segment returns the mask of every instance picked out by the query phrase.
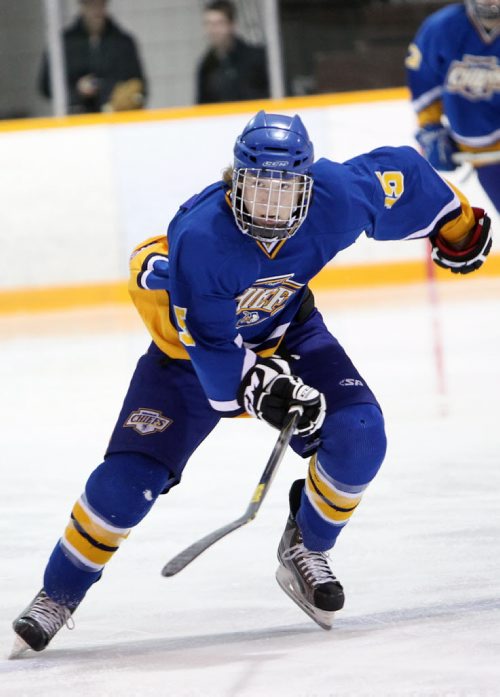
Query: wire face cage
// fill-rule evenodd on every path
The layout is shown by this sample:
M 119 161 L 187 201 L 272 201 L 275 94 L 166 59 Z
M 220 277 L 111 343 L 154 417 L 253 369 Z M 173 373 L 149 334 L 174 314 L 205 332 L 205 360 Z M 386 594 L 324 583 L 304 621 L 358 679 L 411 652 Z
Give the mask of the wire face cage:
M 269 242 L 285 239 L 294 235 L 306 217 L 310 201 L 313 182 L 311 176 L 279 170 L 241 168 L 234 171 L 233 178 L 232 205 L 236 223 L 240 231 L 261 242 Z

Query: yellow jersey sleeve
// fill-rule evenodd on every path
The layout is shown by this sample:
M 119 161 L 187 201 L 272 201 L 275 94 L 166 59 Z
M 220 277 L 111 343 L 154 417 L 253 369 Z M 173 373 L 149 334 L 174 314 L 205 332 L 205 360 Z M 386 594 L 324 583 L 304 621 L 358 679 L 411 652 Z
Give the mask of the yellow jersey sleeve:
M 153 258 L 168 258 L 168 243 L 165 235 L 148 239 L 135 248 L 130 257 L 130 274 L 128 288 L 132 300 L 139 314 L 150 334 L 154 342 L 164 353 L 173 358 L 189 360 L 189 355 L 179 339 L 178 331 L 170 316 L 170 298 L 167 290 L 149 290 L 141 286 L 141 276 L 148 270 L 148 265 Z

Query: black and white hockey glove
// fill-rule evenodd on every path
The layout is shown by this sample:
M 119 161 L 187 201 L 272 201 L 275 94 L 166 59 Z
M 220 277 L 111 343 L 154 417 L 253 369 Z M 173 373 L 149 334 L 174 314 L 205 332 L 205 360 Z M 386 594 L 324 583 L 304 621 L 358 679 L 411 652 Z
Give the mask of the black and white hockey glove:
M 478 269 L 484 262 L 492 247 L 491 220 L 484 210 L 479 208 L 473 208 L 476 223 L 470 234 L 467 246 L 459 250 L 451 247 L 439 234 L 429 238 L 432 247 L 431 254 L 432 259 L 438 266 L 448 269 L 453 273 L 467 274 Z
M 239 403 L 249 414 L 267 422 L 277 429 L 282 429 L 290 407 L 297 405 L 302 407 L 303 413 L 298 422 L 296 433 L 302 436 L 308 436 L 320 428 L 325 418 L 326 407 L 324 395 L 314 388 L 307 385 L 298 377 L 291 374 L 288 363 L 281 358 L 274 357 L 270 358 L 259 358 L 255 365 L 246 374 L 240 386 L 237 398 Z

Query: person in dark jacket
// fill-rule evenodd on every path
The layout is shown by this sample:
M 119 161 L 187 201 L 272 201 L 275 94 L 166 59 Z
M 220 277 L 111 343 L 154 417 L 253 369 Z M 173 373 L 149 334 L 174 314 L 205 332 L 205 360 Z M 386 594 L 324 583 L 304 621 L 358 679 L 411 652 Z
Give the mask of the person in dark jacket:
M 89 113 L 103 111 L 116 111 L 143 107 L 146 91 L 146 81 L 135 40 L 132 36 L 121 29 L 107 12 L 108 0 L 79 0 L 79 14 L 73 23 L 64 31 L 63 40 L 66 68 L 68 96 L 68 108 L 70 113 Z M 43 56 L 39 82 L 40 92 L 47 97 L 51 98 L 50 72 L 47 53 Z
M 236 9 L 232 2 L 225 0 L 215 0 L 206 5 L 204 11 L 204 28 L 209 44 L 208 50 L 202 58 L 197 69 L 197 104 L 259 99 L 269 97 L 269 88 L 266 55 L 263 47 L 249 44 L 236 34 Z

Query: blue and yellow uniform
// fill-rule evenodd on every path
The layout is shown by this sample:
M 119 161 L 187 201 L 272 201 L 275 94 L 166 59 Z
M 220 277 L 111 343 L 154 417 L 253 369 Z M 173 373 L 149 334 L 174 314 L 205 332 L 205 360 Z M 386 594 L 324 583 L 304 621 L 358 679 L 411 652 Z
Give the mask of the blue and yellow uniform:
M 309 170 L 314 183 L 309 211 L 298 231 L 291 238 L 266 242 L 241 234 L 234 219 L 229 189 L 221 180 L 183 203 L 168 229 L 167 235 L 145 241 L 131 255 L 130 294 L 152 338 L 150 349 L 138 362 L 103 463 L 91 474 L 82 497 L 75 505 L 68 528 L 54 550 L 46 568 L 44 586 L 49 597 L 73 607 L 100 576 L 105 564 L 131 529 L 144 517 L 160 494 L 179 481 L 189 457 L 222 417 L 242 413 L 236 396 L 243 377 L 261 355 L 280 354 L 288 359 L 293 374 L 325 394 L 326 416 L 319 439 L 294 437 L 293 448 L 302 455 L 311 457 L 298 519 L 306 547 L 320 551 L 331 547 L 381 465 L 386 446 L 383 416 L 376 398 L 315 307 L 307 284 L 325 265 L 363 233 L 379 241 L 420 239 L 438 232 L 451 243 L 464 239 L 474 224 L 474 214 L 462 195 L 445 182 L 414 149 L 383 147 L 340 164 L 321 158 Z M 167 272 L 160 287 L 151 282 L 158 262 Z
M 425 129 L 440 124 L 443 116 L 450 135 L 459 150 L 469 152 L 498 151 L 500 161 L 500 24 L 488 31 L 475 15 L 463 5 L 452 4 L 434 13 L 424 21 L 409 49 L 406 61 L 408 84 L 420 127 Z M 480 181 L 496 207 L 500 210 L 500 164 L 479 167 L 478 174 Z
M 161 237 L 139 246 L 132 255 L 130 294 L 156 345 L 172 358 L 190 359 L 211 406 L 223 415 L 239 411 L 236 394 L 244 374 L 255 359 L 254 351 L 263 354 L 275 351 L 304 299 L 309 281 L 337 254 L 354 243 L 363 232 L 377 240 L 409 240 L 427 236 L 440 230 L 452 241 L 464 237 L 473 224 L 473 215 L 465 199 L 461 207 L 458 193 L 443 181 L 411 147 L 379 149 L 341 164 L 321 159 L 310 168 L 314 183 L 312 204 L 306 219 L 295 236 L 268 246 L 237 233 L 225 185 L 221 182 L 213 184 L 182 206 L 169 226 L 167 238 Z M 170 276 L 168 292 L 148 290 L 148 269 L 161 255 L 168 256 Z
M 329 566 L 326 552 L 332 548 L 382 464 L 386 450 L 385 421 L 377 399 L 316 308 L 308 284 L 321 269 L 363 234 L 380 241 L 430 239 L 432 261 L 452 272 L 466 274 L 481 268 L 491 248 L 491 220 L 482 208 L 472 208 L 460 192 L 443 180 L 426 160 L 411 147 L 383 147 L 340 164 L 324 159 L 314 161 L 314 148 L 300 117 L 258 112 L 235 140 L 233 165 L 222 178 L 182 204 L 164 235 L 147 240 L 132 252 L 129 291 L 153 341 L 138 362 L 102 463 L 92 472 L 45 567 L 43 588 L 12 625 L 23 646 L 42 651 L 72 614 L 124 539 L 150 510 L 158 497 L 180 481 L 189 458 L 222 418 L 247 413 L 282 431 L 278 442 L 282 445 L 291 410 L 296 411 L 291 447 L 301 456 L 310 460 L 306 475 L 291 484 L 287 523 L 278 546 L 277 582 L 285 593 L 321 627 L 330 630 L 334 614 L 344 606 L 344 590 Z M 245 454 L 235 449 L 233 466 L 239 467 Z M 221 490 L 229 500 L 233 491 Z M 203 509 L 191 513 L 203 517 Z

